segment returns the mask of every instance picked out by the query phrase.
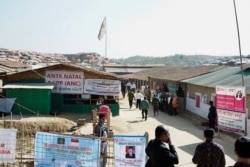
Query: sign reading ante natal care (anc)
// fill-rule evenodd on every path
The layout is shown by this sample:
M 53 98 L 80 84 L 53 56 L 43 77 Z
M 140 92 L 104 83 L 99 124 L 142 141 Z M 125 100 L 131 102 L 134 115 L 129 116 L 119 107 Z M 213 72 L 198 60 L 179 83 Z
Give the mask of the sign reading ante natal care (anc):
M 53 134 L 42 132 L 37 132 L 35 140 L 35 157 L 34 161 L 35 167 L 62 167 L 60 166 L 67 167 L 98 167 L 100 155 L 100 139 L 87 138 L 62 135 Z
M 146 155 L 145 151 L 146 145 L 146 136 L 123 136 L 115 135 L 114 138 L 114 151 L 115 167 L 126 167 L 130 166 L 131 167 L 135 166 L 138 167 L 144 167 L 146 162 Z
M 46 83 L 53 83 L 55 84 L 55 88 L 53 90 L 54 93 L 68 93 L 72 94 L 73 93 L 78 94 L 82 94 L 83 93 L 84 81 L 84 74 L 83 72 L 69 71 L 46 71 Z
M 216 103 L 218 118 L 218 125 L 219 129 L 226 130 L 224 131 L 239 132 L 244 133 L 245 131 L 245 127 L 246 111 L 245 106 L 246 98 L 246 94 L 245 87 L 232 87 L 220 86 L 216 86 Z
M 15 129 L 0 129 L 0 162 L 7 163 L 11 162 L 15 162 L 16 144 L 16 138 L 17 130 Z

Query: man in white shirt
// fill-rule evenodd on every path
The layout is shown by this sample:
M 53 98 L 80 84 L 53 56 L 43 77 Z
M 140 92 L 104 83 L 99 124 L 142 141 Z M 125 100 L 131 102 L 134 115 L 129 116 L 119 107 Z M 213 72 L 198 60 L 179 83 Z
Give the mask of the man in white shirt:
M 131 88 L 131 82 L 129 80 L 126 85 L 127 87 L 127 92 L 129 92 Z
M 140 107 L 138 108 L 141 109 L 141 100 L 143 97 L 144 96 L 140 93 L 139 89 L 135 94 L 136 104 L 136 108 Z
M 136 86 L 134 82 L 132 82 L 130 87 L 133 93 L 134 92 L 135 94 Z

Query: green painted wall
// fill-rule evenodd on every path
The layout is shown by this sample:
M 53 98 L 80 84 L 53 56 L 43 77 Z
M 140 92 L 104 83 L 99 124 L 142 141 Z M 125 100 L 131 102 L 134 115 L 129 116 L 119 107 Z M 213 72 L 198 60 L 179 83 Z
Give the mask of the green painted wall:
M 16 98 L 16 102 L 13 106 L 12 111 L 13 114 L 20 114 L 20 113 L 24 115 L 35 115 L 38 113 L 42 115 L 46 115 L 50 114 L 51 110 L 51 90 L 45 89 L 6 89 L 6 97 L 9 98 Z
M 59 114 L 65 112 L 70 113 L 68 112 L 77 113 L 91 113 L 92 109 L 96 108 L 98 109 L 100 105 L 82 104 L 64 104 L 63 99 L 63 94 L 52 94 L 52 112 L 59 112 Z M 110 107 L 112 114 L 112 116 L 119 116 L 119 104 L 104 104 L 107 105 Z

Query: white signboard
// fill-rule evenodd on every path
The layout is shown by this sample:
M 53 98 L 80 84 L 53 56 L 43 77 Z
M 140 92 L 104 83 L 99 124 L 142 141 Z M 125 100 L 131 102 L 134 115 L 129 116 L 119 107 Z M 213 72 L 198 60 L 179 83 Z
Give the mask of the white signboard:
M 0 162 L 7 163 L 11 162 L 15 162 L 16 146 L 16 138 L 17 130 L 15 129 L 0 129 Z
M 115 166 L 118 167 L 129 167 L 127 166 L 134 167 L 132 166 L 140 167 L 144 167 L 146 162 L 146 155 L 145 151 L 146 145 L 146 137 L 144 136 L 123 136 L 115 135 L 114 138 L 114 152 Z
M 244 133 L 245 131 L 245 119 L 246 115 L 245 113 L 229 111 L 227 110 L 217 109 L 218 119 L 218 124 L 220 128 L 221 129 L 226 131 L 237 132 Z
M 120 94 L 121 86 L 121 82 L 117 80 L 113 80 L 97 79 L 86 79 L 85 82 L 84 89 L 84 93 L 100 95 L 106 95 L 115 96 Z
M 46 71 L 46 83 L 51 83 L 55 84 L 55 88 L 51 91 L 55 93 L 74 94 L 81 94 L 83 93 L 84 79 L 84 74 L 83 72 L 71 71 Z

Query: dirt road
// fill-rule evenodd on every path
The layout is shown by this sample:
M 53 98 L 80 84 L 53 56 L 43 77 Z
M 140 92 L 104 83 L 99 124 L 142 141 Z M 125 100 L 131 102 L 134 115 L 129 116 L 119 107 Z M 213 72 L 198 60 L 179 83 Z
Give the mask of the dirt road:
M 197 166 L 192 163 L 192 158 L 195 148 L 197 144 L 203 141 L 203 131 L 205 127 L 200 126 L 195 124 L 189 120 L 181 114 L 177 116 L 170 116 L 162 112 L 159 112 L 159 116 L 154 117 L 152 109 L 150 109 L 149 114 L 148 121 L 142 120 L 141 111 L 135 108 L 135 104 L 130 110 L 129 107 L 128 100 L 123 98 L 120 102 L 120 111 L 119 116 L 111 117 L 111 128 L 114 132 L 114 134 L 125 135 L 144 135 L 147 131 L 149 134 L 149 139 L 154 139 L 154 131 L 156 126 L 162 124 L 166 126 L 170 131 L 171 138 L 173 143 L 177 149 L 179 156 L 180 161 L 178 166 L 187 167 L 192 167 Z M 233 165 L 235 161 L 235 157 L 233 149 L 233 145 L 234 139 L 226 136 L 215 137 L 214 140 L 223 146 L 225 150 L 226 156 L 226 166 Z M 86 133 L 92 133 L 92 123 L 87 123 L 84 129 L 81 129 Z M 218 134 L 215 135 L 218 136 Z

